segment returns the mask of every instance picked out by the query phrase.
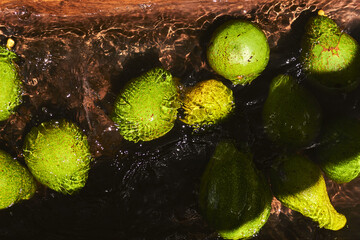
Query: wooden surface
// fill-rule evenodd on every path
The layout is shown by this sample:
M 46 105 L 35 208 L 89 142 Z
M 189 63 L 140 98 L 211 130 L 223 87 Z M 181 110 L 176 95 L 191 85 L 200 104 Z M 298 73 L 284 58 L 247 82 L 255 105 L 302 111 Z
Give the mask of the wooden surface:
M 123 12 L 136 11 L 150 11 L 152 10 L 161 11 L 165 10 L 170 11 L 177 11 L 181 5 L 182 10 L 189 11 L 193 10 L 194 8 L 205 7 L 211 7 L 215 5 L 220 5 L 225 3 L 231 3 L 238 2 L 240 7 L 251 5 L 262 1 L 248 0 L 216 0 L 218 1 L 210 0 L 185 0 L 181 1 L 169 0 L 109 0 L 102 1 L 96 0 L 16 0 L 0 0 L 0 12 L 12 13 L 16 13 L 25 9 L 29 10 L 37 14 L 42 15 L 70 16 L 74 16 L 86 14 L 93 15 L 99 13 L 107 15 L 118 14 Z

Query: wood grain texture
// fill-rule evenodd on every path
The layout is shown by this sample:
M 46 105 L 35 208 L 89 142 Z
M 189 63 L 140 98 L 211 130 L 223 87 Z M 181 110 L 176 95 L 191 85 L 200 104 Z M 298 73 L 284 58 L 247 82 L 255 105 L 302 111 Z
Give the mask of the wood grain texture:
M 115 0 L 107 0 L 103 1 L 95 0 L 76 0 L 72 1 L 68 0 L 2 0 L 0 3 L 0 12 L 15 13 L 20 9 L 30 9 L 37 14 L 42 15 L 71 16 L 83 15 L 84 14 L 92 15 L 100 13 L 103 15 L 109 15 L 118 14 L 124 12 L 130 12 L 137 11 L 141 12 L 148 11 L 179 11 L 190 12 L 195 9 L 203 7 L 212 7 L 223 4 L 225 2 L 230 3 L 239 2 L 239 7 L 252 5 L 262 1 L 248 0 L 229 0 L 225 1 L 217 0 L 218 1 L 210 0 L 185 0 L 181 1 L 169 0 L 121 0 L 123 1 Z

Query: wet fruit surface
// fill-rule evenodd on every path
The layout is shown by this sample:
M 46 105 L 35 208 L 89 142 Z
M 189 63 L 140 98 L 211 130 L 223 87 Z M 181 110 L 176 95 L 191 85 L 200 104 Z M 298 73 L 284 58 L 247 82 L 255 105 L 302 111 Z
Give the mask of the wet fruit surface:
M 217 146 L 214 154 L 209 162 L 202 178 L 199 196 L 199 204 L 205 218 L 220 234 L 224 239 L 241 239 L 251 237 L 260 231 L 261 227 L 265 224 L 270 214 L 272 197 L 269 186 L 266 181 L 262 173 L 258 172 L 252 162 L 252 157 L 250 153 L 244 153 L 237 150 L 233 143 L 229 142 L 220 142 Z
M 13 61 L 17 57 L 14 53 L 0 46 L 0 80 L 1 78 L 0 85 L 0 121 L 3 121 L 9 118 L 9 116 L 13 113 L 15 108 L 20 104 L 21 98 L 21 82 L 18 75 L 18 70 Z
M 270 49 L 265 35 L 260 28 L 250 22 L 238 20 L 233 20 L 223 24 L 214 32 L 209 44 L 207 51 L 207 58 L 210 65 L 217 73 L 230 80 L 235 84 L 248 84 L 258 76 L 265 68 L 269 60 L 269 55 Z
M 221 82 L 216 80 L 211 79 L 199 83 L 190 89 L 186 90 L 185 96 L 182 101 L 185 116 L 179 119 L 187 124 L 197 127 L 204 125 L 209 125 L 216 124 L 227 117 L 233 110 L 234 106 L 234 98 L 232 90 L 225 85 Z
M 65 194 L 71 194 L 79 190 L 85 186 L 87 179 L 90 166 L 91 156 L 86 137 L 76 125 L 66 120 L 45 122 L 38 126 L 31 129 L 26 137 L 24 147 L 24 155 L 25 161 L 30 171 L 38 181 L 52 189 Z
M 30 199 L 35 193 L 36 189 L 36 185 L 35 181 L 33 177 L 25 167 L 21 165 L 7 153 L 1 150 L 0 151 L 0 186 L 1 190 L 0 197 L 0 209 L 10 207 L 20 201 Z
M 273 192 L 276 198 L 282 202 L 286 206 L 293 210 L 297 211 L 317 222 L 321 228 L 322 227 L 332 230 L 338 230 L 344 227 L 346 223 L 346 217 L 343 215 L 337 212 L 331 204 L 327 191 L 324 178 L 323 177 L 319 167 L 306 157 L 298 155 L 294 155 L 290 156 L 286 156 L 278 159 L 279 163 L 271 172 L 271 183 Z
M 360 47 L 356 40 L 354 39 L 346 33 L 341 31 L 335 22 L 328 17 L 319 15 L 310 19 L 307 25 L 306 33 L 303 40 L 302 58 L 304 69 L 308 72 L 310 80 L 320 86 L 333 90 L 348 91 L 354 90 L 360 84 L 360 71 L 358 66 L 360 65 Z
M 316 150 L 316 158 L 325 174 L 331 179 L 339 183 L 344 183 L 349 182 L 358 177 L 360 170 L 360 151 L 358 147 L 360 140 L 360 124 L 359 120 L 352 117 L 346 117 L 333 120 L 324 127 L 323 133 L 319 139 L 320 145 Z
M 271 140 L 280 144 L 291 147 L 296 147 L 309 145 L 319 133 L 322 121 L 322 111 L 320 106 L 315 97 L 296 81 L 296 79 L 287 75 L 279 75 L 272 80 L 269 90 L 269 93 L 263 107 L 263 119 L 265 131 Z
M 142 141 L 150 141 L 164 135 L 173 128 L 175 119 L 177 118 L 177 109 L 180 107 L 177 86 L 177 82 L 172 76 L 170 72 L 160 68 L 155 68 L 130 81 L 121 92 L 115 102 L 114 111 L 112 115 L 112 119 L 118 126 L 120 134 L 127 140 L 135 142 Z

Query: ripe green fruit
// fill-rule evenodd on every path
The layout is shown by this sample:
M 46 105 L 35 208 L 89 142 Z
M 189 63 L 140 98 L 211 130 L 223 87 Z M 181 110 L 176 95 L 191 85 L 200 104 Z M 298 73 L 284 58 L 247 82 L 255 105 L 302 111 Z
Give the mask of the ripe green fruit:
M 14 53 L 0 46 L 0 121 L 7 120 L 13 112 L 15 108 L 20 104 L 21 96 L 21 82 L 18 75 L 16 66 L 12 61 L 17 57 Z
M 179 99 L 176 79 L 166 70 L 159 68 L 155 68 L 136 78 L 131 80 L 119 95 L 115 103 L 112 119 L 117 125 L 122 136 L 127 140 L 135 142 L 142 141 L 149 141 L 161 137 L 171 130 L 177 117 L 177 110 L 179 106 Z
M 324 126 L 324 130 L 319 139 L 320 143 L 319 147 L 316 150 L 316 158 L 325 174 L 331 179 L 339 183 L 344 183 L 349 182 L 359 176 L 360 172 L 360 151 L 359 147 L 360 143 L 360 122 L 358 119 L 348 118 L 342 118 L 331 122 Z
M 291 209 L 300 213 L 318 223 L 320 227 L 323 227 L 330 230 L 338 230 L 344 227 L 346 223 L 346 219 L 345 216 L 337 212 L 332 205 L 327 193 L 325 181 L 319 167 L 307 158 L 299 155 L 292 155 L 290 156 L 285 156 L 278 159 L 278 165 L 272 170 L 270 176 L 272 189 L 275 196 L 282 204 Z
M 21 165 L 7 153 L 1 150 L 0 151 L 0 205 L 0 209 L 7 208 L 20 201 L 30 199 L 34 194 L 36 190 L 36 184 L 34 179 L 27 169 Z
M 251 155 L 238 151 L 232 142 L 220 142 L 217 146 L 214 154 L 208 164 L 202 177 L 199 196 L 199 205 L 204 217 L 211 226 L 215 228 L 222 237 L 226 239 L 233 239 L 248 238 L 256 234 L 266 222 L 270 214 L 272 197 L 269 186 L 266 182 L 264 177 L 253 165 Z
M 65 120 L 60 121 L 55 121 L 45 122 L 36 127 L 32 128 L 26 137 L 24 148 L 24 155 L 27 166 L 36 179 L 41 183 L 56 191 L 66 194 L 71 194 L 85 186 L 88 175 L 89 165 L 91 161 L 91 156 L 87 140 L 87 138 L 79 128 L 74 124 Z
M 285 146 L 294 147 L 304 146 L 312 142 L 318 134 L 321 126 L 321 109 L 319 104 L 315 98 L 304 88 L 295 81 L 295 79 L 287 75 L 280 75 L 273 79 L 270 86 L 269 93 L 263 108 L 263 121 L 266 134 L 271 140 Z
M 341 31 L 335 22 L 326 16 L 318 15 L 318 16 L 311 18 L 307 24 L 305 35 L 303 39 L 301 57 L 305 71 L 308 73 L 308 77 L 310 81 L 326 89 L 345 91 L 350 91 L 356 88 L 360 81 L 360 46 L 353 38 L 346 33 Z
M 207 58 L 210 65 L 214 71 L 225 78 L 230 80 L 235 84 L 248 84 L 258 76 L 264 70 L 268 63 L 270 50 L 266 37 L 260 28 L 250 22 L 241 20 L 233 20 L 227 22 L 216 29 L 210 41 L 207 51 Z
M 234 99 L 232 90 L 219 81 L 211 79 L 201 82 L 197 84 L 186 92 L 184 97 L 182 101 L 183 109 L 185 110 L 184 114 L 184 118 L 179 119 L 187 124 L 197 127 L 204 125 L 208 125 L 215 124 L 227 117 L 231 112 L 234 108 Z

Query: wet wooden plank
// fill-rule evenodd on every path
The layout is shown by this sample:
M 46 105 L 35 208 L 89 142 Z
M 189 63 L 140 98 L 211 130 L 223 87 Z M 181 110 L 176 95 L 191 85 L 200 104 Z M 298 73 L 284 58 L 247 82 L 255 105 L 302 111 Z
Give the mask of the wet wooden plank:
M 120 1 L 116 0 L 107 0 L 103 1 L 93 0 L 81 0 L 77 1 L 65 0 L 2 0 L 0 3 L 0 12 L 4 12 L 16 14 L 20 11 L 26 9 L 40 15 L 73 16 L 81 15 L 85 14 L 92 15 L 99 13 L 108 15 L 117 14 L 124 12 L 130 12 L 137 11 L 141 13 L 149 11 L 181 11 L 191 13 L 193 10 L 201 8 L 215 8 L 220 7 L 225 4 L 236 3 L 238 8 L 249 8 L 249 6 L 253 6 L 262 1 L 260 0 L 229 0 L 225 1 L 219 0 L 185 0 L 181 1 L 171 0 L 124 0 Z

